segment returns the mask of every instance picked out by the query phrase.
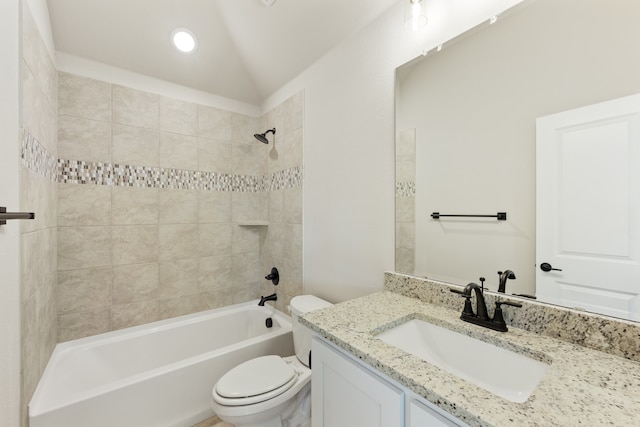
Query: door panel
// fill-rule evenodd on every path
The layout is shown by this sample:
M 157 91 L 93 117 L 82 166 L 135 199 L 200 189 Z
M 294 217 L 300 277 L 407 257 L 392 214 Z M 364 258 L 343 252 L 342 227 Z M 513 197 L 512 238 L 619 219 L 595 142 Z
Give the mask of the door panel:
M 639 213 L 640 183 L 638 169 L 640 162 L 639 148 L 640 94 L 543 117 L 537 120 L 537 238 L 536 255 L 538 268 L 536 274 L 537 296 L 542 301 L 585 309 L 618 317 L 640 320 L 640 252 Z M 538 267 L 545 262 L 558 269 L 546 272 Z

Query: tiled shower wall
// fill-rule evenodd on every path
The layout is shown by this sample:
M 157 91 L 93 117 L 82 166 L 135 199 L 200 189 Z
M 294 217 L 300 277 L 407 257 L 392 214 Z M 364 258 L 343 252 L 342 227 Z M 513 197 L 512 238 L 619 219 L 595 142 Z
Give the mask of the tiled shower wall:
M 302 278 L 302 185 L 293 185 L 302 181 L 303 149 L 303 126 L 304 98 L 303 93 L 299 93 L 271 110 L 261 118 L 260 132 L 276 127 L 276 134 L 268 136 L 270 143 L 268 147 L 267 172 L 269 177 L 282 171 L 294 171 L 299 175 L 288 185 L 273 186 L 266 194 L 268 207 L 267 213 L 268 227 L 261 227 L 261 273 L 268 273 L 274 266 L 278 268 L 281 278 L 279 285 L 275 287 L 268 281 L 262 280 L 261 295 L 267 295 L 275 292 L 279 295 L 275 306 L 285 313 L 291 298 L 303 293 Z
M 273 289 L 263 278 L 274 264 L 282 271 L 283 280 L 278 288 L 281 304 L 301 291 L 302 94 L 295 96 L 260 119 L 69 74 L 59 72 L 58 101 L 58 342 L 253 299 Z M 278 128 L 275 143 L 264 145 L 252 136 L 274 126 Z
M 416 176 L 416 129 L 408 129 L 398 132 L 396 143 L 396 248 L 395 256 L 396 270 L 407 273 L 413 273 L 415 268 L 415 210 Z
M 20 221 L 21 233 L 21 377 L 22 425 L 27 425 L 27 406 L 56 343 L 56 267 L 57 257 L 56 204 L 56 170 L 57 148 L 56 137 L 57 107 L 57 75 L 53 61 L 47 50 L 26 2 L 21 3 L 21 47 L 20 70 L 21 85 L 20 94 L 20 121 L 23 132 L 20 136 L 21 150 L 20 211 L 35 212 L 35 220 Z

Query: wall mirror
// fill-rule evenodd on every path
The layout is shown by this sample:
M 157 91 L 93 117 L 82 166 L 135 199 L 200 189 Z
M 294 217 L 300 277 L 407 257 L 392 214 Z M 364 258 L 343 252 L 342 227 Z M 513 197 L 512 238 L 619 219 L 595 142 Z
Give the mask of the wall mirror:
M 517 279 L 507 281 L 506 294 L 536 295 L 536 205 L 536 118 L 640 93 L 640 60 L 637 43 L 640 38 L 640 3 L 626 0 L 526 0 L 499 16 L 495 24 L 487 22 L 398 68 L 396 74 L 396 272 L 461 284 L 486 278 L 485 287 L 495 291 L 498 287 L 498 271 L 513 270 Z M 506 211 L 507 221 L 481 217 L 432 219 L 432 212 L 443 214 L 495 215 Z M 640 229 L 640 218 L 636 217 L 630 227 Z

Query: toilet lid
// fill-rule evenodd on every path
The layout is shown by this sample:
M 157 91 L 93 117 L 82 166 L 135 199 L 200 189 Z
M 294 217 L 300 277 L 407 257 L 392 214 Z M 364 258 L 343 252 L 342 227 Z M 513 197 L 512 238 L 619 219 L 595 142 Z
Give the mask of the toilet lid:
M 217 393 L 220 397 L 237 399 L 263 395 L 287 385 L 279 394 L 291 386 L 295 381 L 296 374 L 292 367 L 288 364 L 280 356 L 270 355 L 256 358 L 243 363 L 230 370 L 218 381 L 215 387 Z

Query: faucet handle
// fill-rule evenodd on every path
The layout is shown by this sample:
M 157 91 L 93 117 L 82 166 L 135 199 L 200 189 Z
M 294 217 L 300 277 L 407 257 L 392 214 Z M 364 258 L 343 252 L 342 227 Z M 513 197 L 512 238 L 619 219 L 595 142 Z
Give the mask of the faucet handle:
M 476 314 L 474 314 L 471 302 L 471 296 L 473 296 L 469 293 L 464 292 L 463 290 L 459 290 L 454 288 L 450 288 L 450 291 L 454 293 L 460 294 L 462 297 L 466 298 L 464 307 L 463 312 L 463 316 L 466 315 L 474 316 Z
M 496 325 L 495 329 L 502 332 L 507 332 L 508 328 L 504 319 L 502 310 L 501 305 L 508 305 L 516 307 L 522 307 L 522 304 L 508 301 L 502 301 L 496 300 L 496 307 L 492 321 L 492 323 Z

